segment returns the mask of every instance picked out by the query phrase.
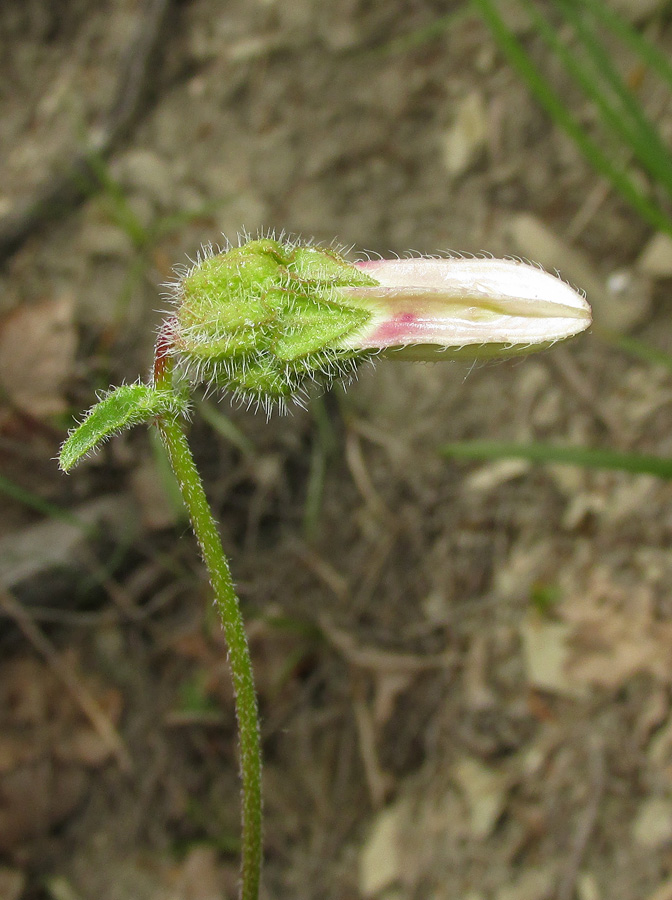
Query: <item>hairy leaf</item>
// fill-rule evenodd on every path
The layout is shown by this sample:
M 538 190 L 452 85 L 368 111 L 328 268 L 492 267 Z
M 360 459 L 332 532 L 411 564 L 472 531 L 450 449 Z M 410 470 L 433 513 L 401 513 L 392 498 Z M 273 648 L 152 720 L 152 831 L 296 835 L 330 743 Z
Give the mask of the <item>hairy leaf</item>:
M 66 472 L 72 468 L 86 455 L 97 448 L 109 437 L 135 425 L 149 422 L 159 416 L 168 415 L 173 417 L 187 412 L 187 401 L 171 391 L 159 390 L 147 384 L 136 383 L 129 385 L 123 385 L 106 394 L 89 411 L 82 422 L 72 430 L 62 447 L 59 462 L 62 469 Z

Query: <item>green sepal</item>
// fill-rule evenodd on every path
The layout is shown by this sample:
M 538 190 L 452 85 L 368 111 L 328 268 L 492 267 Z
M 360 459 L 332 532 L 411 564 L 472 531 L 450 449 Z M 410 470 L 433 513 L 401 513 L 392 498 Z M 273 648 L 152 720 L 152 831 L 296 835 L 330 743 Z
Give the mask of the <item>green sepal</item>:
M 104 395 L 89 411 L 82 422 L 72 430 L 61 448 L 59 463 L 62 470 L 68 472 L 84 457 L 110 437 L 126 429 L 136 425 L 149 422 L 160 416 L 167 416 L 175 417 L 186 414 L 188 410 L 188 399 L 172 391 L 163 390 L 144 383 L 135 383 L 130 385 L 123 385 Z
M 315 379 L 326 384 L 351 372 L 359 361 L 371 354 L 366 350 L 355 350 L 343 344 L 370 321 L 372 312 L 341 288 L 373 288 L 379 283 L 331 249 L 260 238 L 213 256 L 207 253 L 176 284 L 175 298 L 178 304 L 173 336 L 176 361 L 193 381 L 202 381 L 231 390 L 241 399 L 259 403 L 269 410 L 273 402 L 292 398 L 300 401 L 307 383 Z

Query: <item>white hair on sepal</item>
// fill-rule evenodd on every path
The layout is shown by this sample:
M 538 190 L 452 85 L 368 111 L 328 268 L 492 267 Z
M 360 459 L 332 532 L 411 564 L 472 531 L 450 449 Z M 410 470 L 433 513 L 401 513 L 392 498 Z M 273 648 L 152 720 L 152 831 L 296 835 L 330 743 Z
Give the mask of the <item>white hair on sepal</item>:
M 327 246 L 328 249 L 345 258 L 349 257 L 357 247 L 355 243 L 346 244 L 334 238 Z

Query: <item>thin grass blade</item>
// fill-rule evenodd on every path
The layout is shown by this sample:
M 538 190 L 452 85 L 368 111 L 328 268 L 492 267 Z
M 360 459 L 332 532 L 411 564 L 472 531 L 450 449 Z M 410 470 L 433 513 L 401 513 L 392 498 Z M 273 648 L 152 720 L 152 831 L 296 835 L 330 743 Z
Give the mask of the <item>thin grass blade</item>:
M 466 441 L 466 442 L 446 444 L 438 449 L 444 457 L 465 460 L 497 460 L 507 458 L 517 458 L 539 463 L 548 463 L 600 469 L 616 470 L 636 474 L 646 474 L 665 479 L 672 479 L 672 458 L 655 456 L 593 448 L 557 446 L 544 444 L 521 444 L 493 441 Z
M 504 55 L 526 83 L 529 89 L 556 124 L 569 135 L 594 169 L 601 175 L 608 179 L 625 200 L 654 228 L 672 235 L 672 220 L 636 186 L 635 182 L 622 167 L 616 166 L 593 139 L 587 135 L 580 123 L 569 111 L 560 97 L 556 94 L 542 75 L 522 45 L 506 25 L 491 0 L 472 0 L 494 37 Z
M 90 536 L 94 534 L 96 529 L 80 519 L 69 511 L 50 502 L 27 490 L 4 476 L 0 475 L 0 492 L 27 507 L 33 509 L 47 517 L 65 522 L 78 528 L 85 534 Z
M 672 196 L 672 170 L 669 153 L 657 132 L 642 114 L 637 100 L 628 89 L 612 64 L 604 48 L 587 26 L 582 16 L 577 14 L 572 5 L 564 0 L 557 0 L 557 6 L 581 43 L 588 58 L 587 62 L 582 61 L 581 55 L 564 43 L 557 28 L 542 15 L 531 0 L 521 0 L 538 34 L 542 37 L 589 100 L 593 102 L 599 113 L 605 132 L 611 131 L 619 139 L 618 150 L 625 145 L 651 176 L 663 185 Z
M 654 44 L 645 38 L 625 20 L 601 0 L 581 0 L 584 8 L 589 10 L 602 24 L 608 28 L 638 55 L 643 63 L 672 88 L 672 64 L 666 55 L 659 50 Z
M 581 83 L 584 91 L 597 105 L 605 124 L 621 135 L 632 151 L 647 170 L 672 196 L 672 169 L 669 150 L 665 145 L 658 132 L 643 114 L 640 101 L 626 85 L 613 63 L 612 58 L 583 15 L 570 0 L 557 0 L 558 5 L 582 44 L 592 64 L 592 72 L 587 72 L 578 62 L 578 58 L 567 52 L 561 41 L 557 51 L 568 71 L 581 68 L 586 79 Z M 606 97 L 610 91 L 616 106 L 611 105 Z M 524 0 L 527 6 L 530 0 Z

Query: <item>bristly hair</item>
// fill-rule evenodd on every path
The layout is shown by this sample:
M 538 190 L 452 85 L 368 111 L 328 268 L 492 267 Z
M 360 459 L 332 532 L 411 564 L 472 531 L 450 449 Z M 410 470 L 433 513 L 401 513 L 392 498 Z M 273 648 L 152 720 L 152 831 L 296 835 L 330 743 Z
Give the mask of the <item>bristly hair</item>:
M 268 418 L 274 411 L 285 414 L 294 406 L 305 407 L 309 396 L 320 389 L 325 390 L 336 380 L 350 382 L 360 362 L 372 357 L 376 351 L 355 351 L 326 346 L 289 360 L 275 356 L 272 349 L 274 337 L 268 345 L 261 326 L 259 346 L 245 351 L 238 350 L 239 326 L 219 327 L 216 306 L 206 301 L 194 319 L 177 325 L 178 337 L 170 351 L 175 359 L 175 375 L 179 380 L 204 384 L 207 395 L 219 390 L 227 391 L 233 404 L 263 410 Z M 334 240 L 328 243 L 303 238 L 298 235 L 268 228 L 259 230 L 255 236 L 243 229 L 233 241 L 223 236 L 220 244 L 204 243 L 192 259 L 173 268 L 174 277 L 163 285 L 162 297 L 168 304 L 165 314 L 178 321 L 175 307 L 180 309 L 185 301 L 185 283 L 208 261 L 232 251 L 241 250 L 252 241 L 273 241 L 285 258 L 291 258 L 297 250 L 312 248 L 325 251 L 331 260 L 338 256 L 347 264 L 346 254 L 352 254 L 353 247 Z M 303 328 L 294 316 L 297 301 L 292 294 L 297 282 L 290 272 L 279 272 L 275 290 L 286 292 L 282 307 L 288 318 L 283 335 L 290 338 Z M 319 259 L 316 264 L 316 305 L 344 305 L 337 289 L 319 277 Z M 252 281 L 249 298 L 252 303 L 259 301 L 258 287 Z M 310 284 L 311 277 L 301 274 L 299 283 Z M 221 355 L 211 352 L 213 343 L 220 346 Z M 238 298 L 238 302 L 246 303 L 243 292 Z M 254 328 L 253 318 L 246 327 Z

